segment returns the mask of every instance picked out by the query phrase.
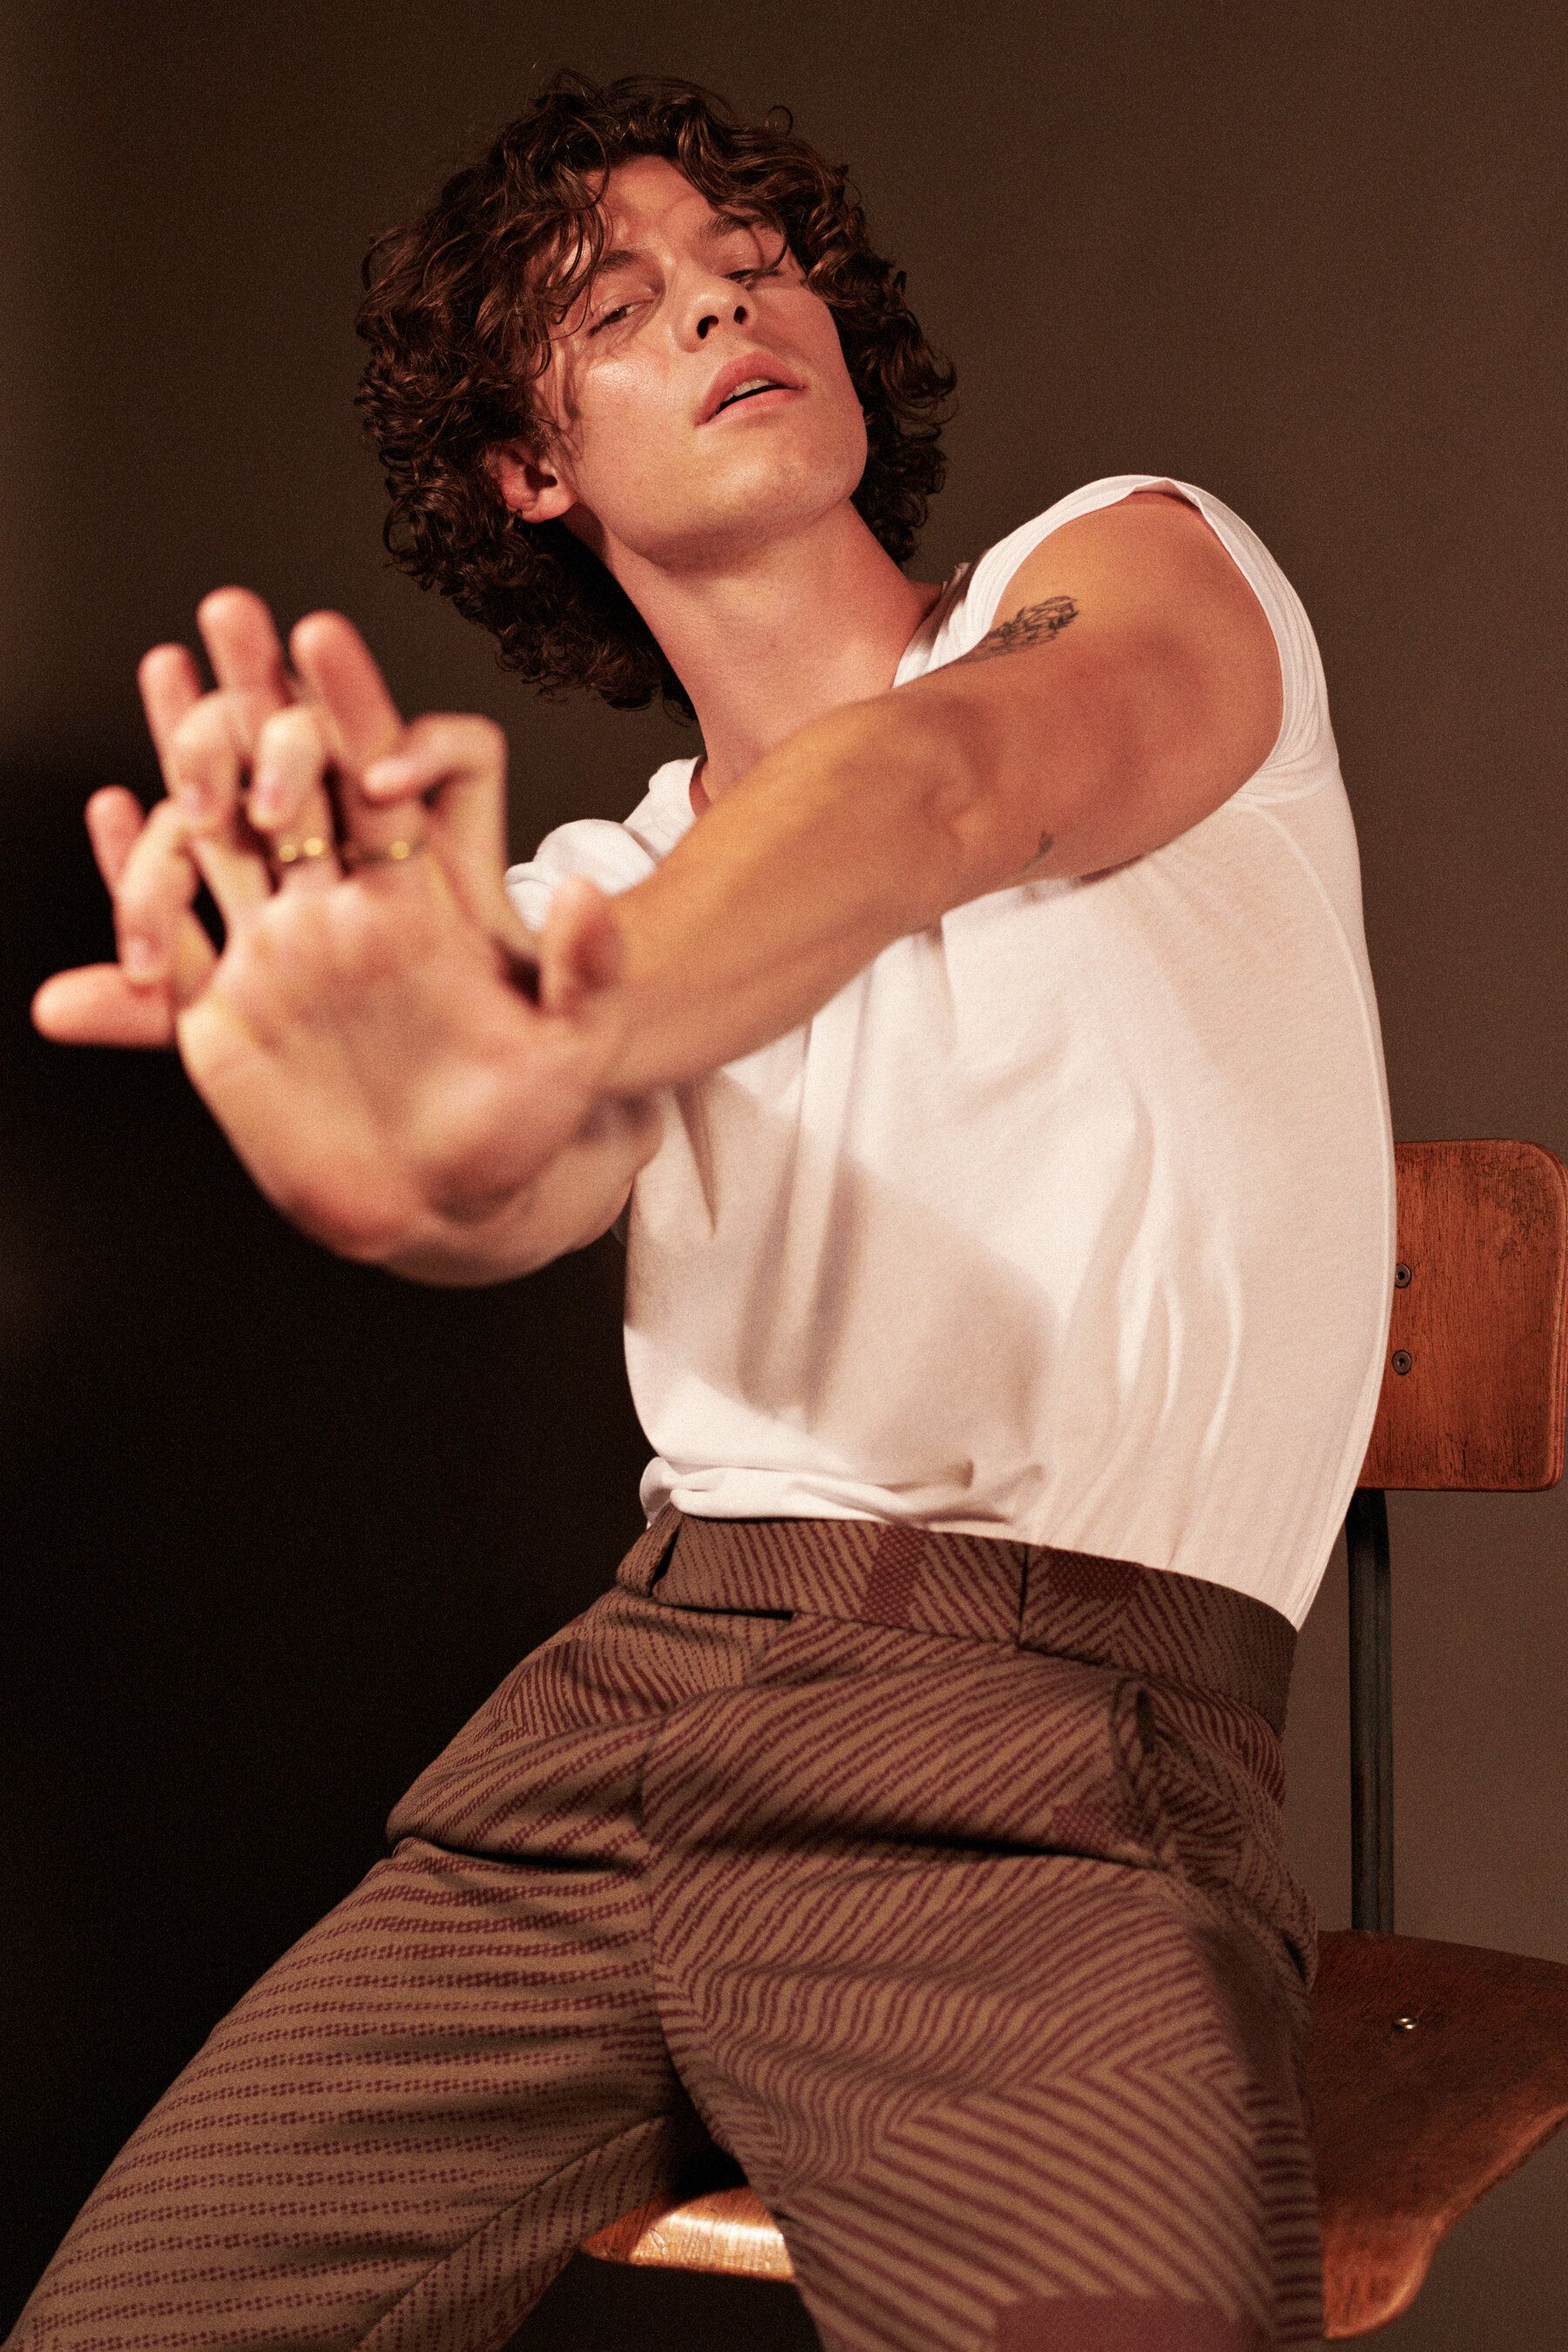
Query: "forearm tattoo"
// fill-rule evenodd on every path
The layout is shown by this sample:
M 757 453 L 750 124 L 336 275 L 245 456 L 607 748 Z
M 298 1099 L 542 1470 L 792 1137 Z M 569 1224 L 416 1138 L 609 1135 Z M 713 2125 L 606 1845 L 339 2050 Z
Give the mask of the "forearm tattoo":
M 1026 607 L 994 627 L 968 653 L 956 658 L 954 664 L 978 661 L 1024 650 L 1037 644 L 1050 642 L 1078 616 L 1079 607 L 1069 595 L 1058 595 Z M 1035 857 L 1021 869 L 1017 880 L 1028 876 L 1048 855 L 1055 842 L 1050 833 L 1042 833 Z

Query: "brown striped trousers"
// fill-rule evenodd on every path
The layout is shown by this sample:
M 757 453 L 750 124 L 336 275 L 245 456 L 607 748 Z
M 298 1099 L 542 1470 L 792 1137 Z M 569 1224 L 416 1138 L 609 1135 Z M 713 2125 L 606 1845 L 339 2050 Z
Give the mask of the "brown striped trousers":
M 1312 1906 L 1281 1859 L 1282 1731 L 1295 1630 L 1267 1604 L 1204 1580 L 1058 1549 L 845 1519 L 703 1521 L 668 1508 L 629 1551 L 611 1589 L 524 1661 L 396 1806 L 391 1853 L 241 2000 L 124 2148 L 78 2219 L 9 2340 L 30 2352 L 229 2347 L 501 2347 L 582 2239 L 641 2200 L 682 2185 L 710 2136 L 736 2158 L 780 2225 L 820 2341 L 838 2352 L 1258 2352 L 1321 2335 L 1321 2249 L 1301 2071 L 1317 1948 Z

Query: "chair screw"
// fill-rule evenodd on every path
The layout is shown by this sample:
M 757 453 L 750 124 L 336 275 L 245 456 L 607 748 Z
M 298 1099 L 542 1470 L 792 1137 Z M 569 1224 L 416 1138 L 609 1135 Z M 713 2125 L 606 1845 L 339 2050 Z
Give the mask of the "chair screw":
M 1404 1287 L 1408 1286 L 1412 1277 L 1410 1266 L 1402 1261 L 1396 1264 L 1394 1278 L 1396 1287 Z
M 1391 1360 L 1394 1372 L 1403 1375 L 1410 1370 L 1413 1360 L 1409 1351 L 1400 1348 L 1394 1351 Z

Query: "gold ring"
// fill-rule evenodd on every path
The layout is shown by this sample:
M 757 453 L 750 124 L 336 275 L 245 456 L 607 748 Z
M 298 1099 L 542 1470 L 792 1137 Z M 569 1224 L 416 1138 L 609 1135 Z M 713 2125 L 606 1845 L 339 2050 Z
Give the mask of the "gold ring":
M 311 861 L 327 856 L 331 853 L 331 842 L 319 834 L 302 837 L 279 836 L 274 845 L 274 854 L 279 863 L 285 866 L 302 861 Z
M 386 863 L 401 863 L 425 849 L 426 845 L 423 839 L 415 841 L 399 836 L 382 849 L 373 850 L 354 842 L 344 843 L 342 853 L 344 864 L 353 868 Z

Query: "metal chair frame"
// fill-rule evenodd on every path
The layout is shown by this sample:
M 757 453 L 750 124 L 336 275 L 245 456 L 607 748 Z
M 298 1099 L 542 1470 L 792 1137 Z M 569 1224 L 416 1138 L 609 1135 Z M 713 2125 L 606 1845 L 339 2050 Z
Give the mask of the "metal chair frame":
M 1353 1929 L 1394 1932 L 1391 1564 L 1386 1500 L 1383 1488 L 1356 1488 L 1344 1524 L 1348 1579 L 1352 1873 L 1352 1921 Z

